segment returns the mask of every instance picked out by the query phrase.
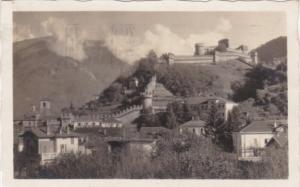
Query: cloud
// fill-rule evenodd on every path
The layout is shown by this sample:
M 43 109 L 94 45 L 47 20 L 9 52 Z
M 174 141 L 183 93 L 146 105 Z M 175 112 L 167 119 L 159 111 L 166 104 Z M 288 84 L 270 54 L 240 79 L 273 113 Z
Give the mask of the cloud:
M 154 50 L 158 55 L 169 52 L 176 54 L 182 54 L 184 55 L 193 54 L 194 50 L 194 44 L 198 42 L 204 43 L 206 46 L 217 45 L 219 39 L 225 38 L 223 32 L 231 30 L 231 23 L 224 19 L 221 19 L 217 27 L 213 30 L 208 32 L 202 33 L 191 34 L 186 37 L 183 37 L 174 32 L 169 28 L 163 25 L 159 24 L 155 25 L 144 33 L 141 37 L 128 36 L 109 34 L 105 41 L 107 47 L 118 57 L 131 64 L 137 60 L 145 56 L 150 50 Z
M 27 39 L 37 38 L 40 37 L 51 36 L 54 38 L 54 42 L 49 43 L 52 50 L 58 54 L 63 56 L 67 56 L 71 57 L 80 61 L 85 58 L 85 54 L 83 48 L 83 44 L 88 37 L 87 36 L 86 31 L 82 30 L 79 25 L 67 23 L 64 19 L 60 18 L 50 17 L 40 23 L 40 29 L 36 30 L 32 30 L 28 25 L 14 25 L 14 41 L 21 41 Z
M 79 25 L 68 23 L 65 19 L 53 17 L 49 17 L 48 19 L 41 22 L 41 28 L 39 33 L 33 33 L 29 27 L 18 25 L 18 32 L 15 32 L 15 38 L 18 40 L 44 36 L 52 36 L 56 40 L 51 45 L 52 50 L 61 55 L 65 56 L 69 56 L 80 61 L 86 57 L 83 47 L 86 40 L 104 40 L 104 45 L 111 50 L 113 54 L 127 63 L 132 64 L 139 59 L 146 56 L 149 51 L 153 50 L 160 56 L 161 54 L 171 52 L 175 54 L 181 54 L 186 55 L 194 53 L 194 43 L 201 42 L 208 46 L 217 45 L 218 40 L 224 38 L 224 33 L 229 32 L 232 28 L 231 22 L 227 19 L 221 18 L 215 28 L 206 32 L 200 33 L 192 33 L 184 37 L 178 34 L 165 25 L 160 24 L 156 24 L 152 26 L 142 34 L 121 34 L 113 31 L 105 26 L 100 26 L 98 34 L 93 33 L 93 31 L 87 30 Z
M 67 23 L 64 19 L 60 19 L 52 17 L 51 17 L 41 23 L 42 29 L 45 34 L 45 35 L 52 36 L 55 38 L 55 42 L 51 46 L 54 51 L 63 56 L 69 56 L 75 58 L 73 59 L 81 60 L 85 58 L 85 54 L 83 49 L 83 45 L 86 40 L 88 39 L 86 31 L 81 29 L 79 25 Z
M 30 39 L 35 38 L 35 36 L 31 30 L 29 26 L 24 25 L 20 25 L 18 26 L 14 25 L 13 30 L 13 40 L 14 42 L 21 41 L 26 39 Z
M 228 32 L 232 29 L 232 25 L 230 21 L 226 19 L 222 18 L 221 18 L 219 23 L 216 29 L 218 30 L 216 31 L 224 32 Z

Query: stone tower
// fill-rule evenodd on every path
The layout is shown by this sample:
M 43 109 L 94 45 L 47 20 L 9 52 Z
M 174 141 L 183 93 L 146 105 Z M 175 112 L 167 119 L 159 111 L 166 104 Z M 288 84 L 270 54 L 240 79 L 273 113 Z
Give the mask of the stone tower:
M 45 98 L 43 99 L 41 99 L 40 102 L 40 114 L 43 115 L 49 115 L 50 113 L 51 107 L 51 103 L 49 99 Z
M 196 56 L 200 56 L 205 55 L 205 48 L 203 43 L 196 43 L 195 46 L 195 51 L 194 55 Z
M 152 107 L 152 102 L 153 98 L 154 90 L 156 86 L 156 75 L 154 75 L 151 79 L 149 83 L 147 85 L 145 90 L 143 94 L 144 99 L 143 102 L 143 109 L 146 110 L 151 109 Z

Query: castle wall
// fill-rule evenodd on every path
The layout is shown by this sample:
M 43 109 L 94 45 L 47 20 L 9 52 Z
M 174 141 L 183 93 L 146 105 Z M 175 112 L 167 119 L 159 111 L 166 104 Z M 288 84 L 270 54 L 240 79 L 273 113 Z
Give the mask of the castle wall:
M 236 52 L 231 51 L 225 52 L 220 52 L 216 51 L 215 54 L 215 62 L 220 62 L 225 61 L 238 59 L 240 58 L 244 60 L 248 63 L 252 62 L 252 59 L 248 54 Z
M 213 63 L 213 59 L 214 59 L 213 55 L 204 55 L 200 56 L 170 56 L 169 63 L 170 64 L 201 64 L 208 64 Z

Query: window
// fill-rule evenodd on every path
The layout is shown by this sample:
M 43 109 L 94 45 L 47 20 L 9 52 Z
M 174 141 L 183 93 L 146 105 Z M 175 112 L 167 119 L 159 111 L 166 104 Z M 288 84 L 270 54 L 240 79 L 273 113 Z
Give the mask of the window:
M 71 140 L 71 144 L 74 144 L 74 138 L 72 136 Z
M 193 130 L 193 134 L 197 133 L 196 132 L 194 127 Z
M 43 107 L 46 107 L 46 102 L 43 102 Z
M 78 123 L 78 126 L 81 126 L 81 123 Z

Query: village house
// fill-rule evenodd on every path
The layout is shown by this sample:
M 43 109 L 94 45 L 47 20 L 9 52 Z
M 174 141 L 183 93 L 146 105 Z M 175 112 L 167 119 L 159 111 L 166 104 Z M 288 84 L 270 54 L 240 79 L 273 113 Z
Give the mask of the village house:
M 193 118 L 193 119 L 179 126 L 179 132 L 180 134 L 187 133 L 192 134 L 198 136 L 204 136 L 205 134 L 205 132 L 206 122 L 201 120 L 198 118 Z
M 168 129 L 164 127 L 141 127 L 138 132 L 138 136 L 140 137 L 147 138 L 156 138 L 161 137 L 169 133 L 170 133 L 170 129 Z
M 216 115 L 220 118 L 225 120 L 225 122 L 228 118 L 230 112 L 234 107 L 238 106 L 238 104 L 234 102 L 227 100 L 223 98 L 217 97 L 206 97 L 199 96 L 195 97 L 190 97 L 186 99 L 185 98 L 185 103 L 189 105 L 193 111 L 195 111 L 202 115 L 203 116 L 199 116 L 201 119 L 206 120 L 206 118 L 209 113 L 212 109 L 214 106 L 217 111 Z
M 254 121 L 239 131 L 233 134 L 233 141 L 236 152 L 239 160 L 256 161 L 261 161 L 263 151 L 267 145 L 270 145 L 274 143 L 279 143 L 280 146 L 287 142 L 287 136 L 282 136 L 284 135 L 280 133 L 287 133 L 287 128 L 288 128 L 286 120 L 263 120 L 259 121 Z
M 59 155 L 65 153 L 75 153 L 79 152 L 79 146 L 78 135 L 70 132 L 69 128 L 65 129 L 61 127 L 52 127 L 48 126 L 45 128 L 30 128 L 26 130 L 21 134 L 19 136 L 19 141 L 18 150 L 21 152 L 25 152 L 31 154 L 36 154 L 40 155 L 40 162 L 42 165 L 50 162 L 54 159 Z
M 24 115 L 24 116 L 20 121 L 23 127 L 23 128 L 38 127 L 50 125 L 58 125 L 62 122 L 60 117 L 52 114 L 51 109 L 51 104 L 49 99 L 45 99 L 45 98 L 40 100 L 40 107 L 38 111 L 34 105 L 32 107 L 32 111 Z
M 102 128 L 120 128 L 124 125 L 118 120 L 113 118 L 102 118 L 99 116 L 98 115 L 94 116 L 89 116 L 76 116 L 74 119 L 73 123 L 73 127 L 74 129 L 81 128 L 101 127 Z

